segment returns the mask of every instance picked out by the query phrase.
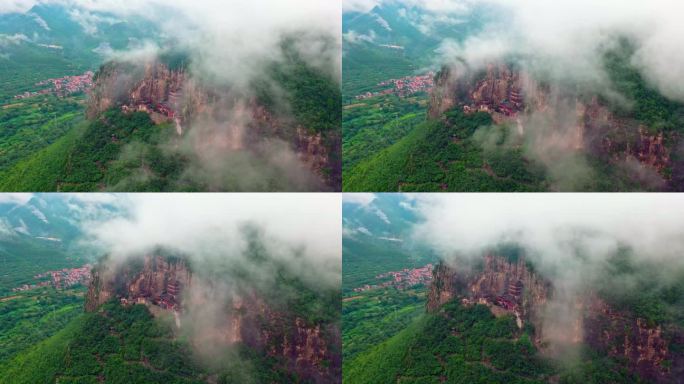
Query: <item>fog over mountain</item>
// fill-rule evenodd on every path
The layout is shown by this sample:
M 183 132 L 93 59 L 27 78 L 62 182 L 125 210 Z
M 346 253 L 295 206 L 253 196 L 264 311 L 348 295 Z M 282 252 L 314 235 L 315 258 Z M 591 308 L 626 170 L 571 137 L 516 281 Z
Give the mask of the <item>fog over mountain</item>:
M 199 264 L 218 260 L 231 261 L 236 264 L 249 256 L 245 253 L 249 242 L 245 231 L 252 227 L 262 234 L 263 245 L 270 257 L 288 264 L 295 274 L 316 284 L 323 283 L 334 287 L 339 281 L 339 266 L 341 255 L 341 213 L 339 205 L 339 197 L 332 194 L 307 195 L 287 194 L 275 196 L 268 194 L 193 194 L 143 195 L 125 195 L 124 205 L 127 215 L 108 220 L 84 222 L 85 241 L 93 241 L 109 254 L 113 262 L 125 261 L 129 257 L 152 251 L 160 247 L 180 252 Z
M 321 2 L 313 0 L 299 0 L 296 6 L 282 2 L 267 0 L 243 2 L 228 2 L 213 0 L 190 1 L 186 0 L 175 1 L 147 0 L 133 2 L 112 0 L 18 0 L 3 4 L 0 8 L 0 13 L 27 12 L 35 5 L 56 5 L 68 7 L 72 20 L 79 22 L 86 32 L 95 32 L 99 23 L 111 23 L 112 19 L 97 14 L 103 12 L 123 20 L 128 17 L 140 17 L 157 26 L 165 40 L 178 42 L 180 48 L 188 48 L 198 55 L 197 71 L 236 84 L 246 85 L 248 80 L 257 75 L 263 69 L 260 65 L 279 58 L 280 52 L 278 48 L 283 36 L 297 34 L 302 39 L 299 47 L 311 63 L 340 75 L 340 64 L 336 46 L 327 47 L 320 43 L 320 36 L 340 36 L 340 5 L 335 2 Z M 110 52 L 110 56 L 131 58 L 149 55 L 158 49 L 158 42 L 150 40 L 133 51 Z
M 514 245 L 522 249 L 527 261 L 531 262 L 535 270 L 551 282 L 554 290 L 546 312 L 544 326 L 550 342 L 559 342 L 574 326 L 574 319 L 581 319 L 582 313 L 577 304 L 609 285 L 616 296 L 634 294 L 635 289 L 645 283 L 656 290 L 678 284 L 684 272 L 684 230 L 681 219 L 684 212 L 684 199 L 676 195 L 647 194 L 603 195 L 590 194 L 564 195 L 465 194 L 452 196 L 436 195 L 413 195 L 414 201 L 423 221 L 416 225 L 413 234 L 418 241 L 425 241 L 436 250 L 447 264 L 461 271 L 466 270 L 477 264 L 484 254 L 496 254 L 501 245 Z M 621 270 L 614 265 L 621 259 L 634 269 Z

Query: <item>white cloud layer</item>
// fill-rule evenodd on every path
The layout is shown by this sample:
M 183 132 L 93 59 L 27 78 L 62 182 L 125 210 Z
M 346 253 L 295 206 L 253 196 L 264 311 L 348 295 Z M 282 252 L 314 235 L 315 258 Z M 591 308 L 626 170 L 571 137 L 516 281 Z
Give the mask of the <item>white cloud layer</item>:
M 598 88 L 606 85 L 601 53 L 615 44 L 617 36 L 629 38 L 636 46 L 633 62 L 648 80 L 670 98 L 684 101 L 684 52 L 678 48 L 684 40 L 684 28 L 679 15 L 684 13 L 684 3 L 676 0 L 655 0 L 647 2 L 636 0 L 604 0 L 599 2 L 590 0 L 559 0 L 551 2 L 542 0 L 486 0 L 479 3 L 491 5 L 502 11 L 496 21 L 484 26 L 482 32 L 468 38 L 463 42 L 445 41 L 440 51 L 442 55 L 440 61 L 448 63 L 461 58 L 474 67 L 480 67 L 485 63 L 500 59 L 507 55 L 515 55 L 529 58 L 555 76 L 596 83 Z
M 144 18 L 158 26 L 164 35 L 179 42 L 184 47 L 193 49 L 201 70 L 209 71 L 220 78 L 228 78 L 233 82 L 250 78 L 262 69 L 260 64 L 268 60 L 277 60 L 279 53 L 278 47 L 283 36 L 292 35 L 305 39 L 303 54 L 308 54 L 307 60 L 313 63 L 318 62 L 327 67 L 332 63 L 336 68 L 325 68 L 339 75 L 341 65 L 339 61 L 341 38 L 341 4 L 336 1 L 302 0 L 285 1 L 273 0 L 230 1 L 214 0 L 138 0 L 134 1 L 114 0 L 12 0 L 0 5 L 0 13 L 13 12 L 26 12 L 35 4 L 59 4 L 67 7 L 72 18 L 83 26 L 86 33 L 95 34 L 100 23 L 112 23 L 114 19 L 97 15 L 92 12 L 106 12 L 124 20 L 132 16 Z M 324 47 L 316 40 L 320 36 L 331 36 L 338 44 L 333 47 Z
M 603 261 L 622 245 L 630 246 L 638 257 L 650 260 L 670 260 L 683 267 L 684 261 L 681 257 L 684 252 L 684 197 L 676 194 L 452 194 L 446 195 L 424 195 L 416 197 L 418 209 L 426 221 L 416 227 L 415 236 L 429 243 L 447 259 L 463 257 L 478 257 L 482 251 L 501 242 L 512 241 L 519 243 L 536 254 L 540 261 L 551 266 L 571 266 L 576 256 L 575 244 L 582 244 L 587 251 L 588 263 Z
M 324 282 L 340 282 L 338 265 L 341 261 L 341 202 L 338 194 L 195 194 L 133 194 L 117 195 L 118 202 L 125 202 L 130 213 L 124 217 L 118 217 L 111 220 L 83 223 L 83 228 L 90 240 L 95 242 L 115 259 L 121 260 L 133 255 L 137 255 L 161 246 L 185 253 L 194 260 L 210 260 L 219 257 L 239 261 L 247 245 L 244 233 L 245 226 L 250 225 L 263 231 L 267 248 L 273 257 L 299 264 L 293 270 L 307 278 L 314 276 Z M 302 252 L 303 259 L 294 256 L 298 251 Z

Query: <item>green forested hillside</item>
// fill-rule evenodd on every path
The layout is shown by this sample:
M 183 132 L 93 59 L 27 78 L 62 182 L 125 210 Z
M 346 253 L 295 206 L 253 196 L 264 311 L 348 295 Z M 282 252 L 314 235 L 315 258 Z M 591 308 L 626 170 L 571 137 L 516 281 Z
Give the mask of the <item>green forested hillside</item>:
M 111 110 L 95 121 L 83 123 L 71 129 L 64 137 L 5 171 L 0 182 L 0 190 L 11 191 L 91 191 L 124 188 L 130 191 L 145 190 L 165 190 L 181 170 L 182 159 L 174 158 L 163 153 L 156 145 L 174 131 L 167 125 L 154 125 L 147 114 L 140 112 L 127 115 L 115 110 Z M 121 151 L 127 144 L 129 149 L 125 154 Z
M 187 343 L 174 337 L 168 326 L 155 320 L 145 306 L 139 305 L 124 307 L 114 303 L 106 304 L 96 313 L 81 314 L 58 333 L 17 356 L 6 364 L 0 366 L 0 383 L 6 384 L 91 383 L 144 383 L 177 384 L 206 383 L 210 375 L 216 383 L 252 383 L 297 382 L 295 378 L 279 369 L 275 360 L 262 358 L 247 350 L 236 350 L 233 355 L 224 357 L 224 362 L 219 370 L 210 370 L 193 361 Z M 252 363 L 260 369 L 250 369 Z M 222 356 L 215 356 L 218 361 Z
M 64 328 L 74 318 L 81 315 L 83 311 L 83 287 L 63 291 L 59 291 L 52 288 L 42 288 L 19 293 L 13 293 L 8 296 L 0 297 L 0 373 L 5 364 L 16 355 L 30 348 L 34 345 L 50 337 Z
M 495 317 L 486 306 L 464 307 L 455 302 L 447 303 L 438 313 L 423 315 L 401 332 L 345 365 L 344 383 L 457 383 L 541 383 L 554 382 L 566 384 L 575 383 L 638 383 L 638 379 L 630 375 L 614 361 L 585 350 L 580 360 L 571 365 L 557 365 L 542 358 L 530 340 L 532 329 L 519 330 L 512 316 Z
M 19 101 L 0 107 L 0 172 L 9 168 L 18 162 L 31 156 L 42 149 L 48 146 L 62 137 L 77 124 L 83 120 L 83 96 L 64 99 L 59 99 L 53 96 L 40 96 Z
M 401 98 L 395 95 L 380 96 L 362 100 L 357 100 L 352 104 L 343 107 L 343 166 L 345 170 L 350 168 L 397 142 L 414 128 L 425 120 L 425 110 L 427 103 L 427 98 L 425 94 L 419 94 L 411 97 Z
M 343 300 L 342 314 L 343 318 L 342 330 L 343 336 L 343 363 L 350 366 L 356 356 L 365 352 L 401 331 L 408 326 L 418 317 L 424 313 L 427 290 L 425 286 L 417 286 L 411 289 L 399 290 L 392 288 L 378 289 L 355 293 L 349 293 Z
M 458 110 L 452 110 L 445 115 L 445 120 L 428 121 L 416 127 L 406 136 L 398 142 L 369 159 L 360 163 L 345 173 L 343 190 L 348 192 L 359 191 L 401 191 L 405 192 L 418 191 L 534 191 L 547 189 L 543 171 L 524 160 L 518 150 L 511 150 L 486 152 L 472 135 L 478 128 L 491 125 L 490 115 L 483 113 L 465 115 Z M 505 129 L 501 127 L 501 140 L 505 140 Z

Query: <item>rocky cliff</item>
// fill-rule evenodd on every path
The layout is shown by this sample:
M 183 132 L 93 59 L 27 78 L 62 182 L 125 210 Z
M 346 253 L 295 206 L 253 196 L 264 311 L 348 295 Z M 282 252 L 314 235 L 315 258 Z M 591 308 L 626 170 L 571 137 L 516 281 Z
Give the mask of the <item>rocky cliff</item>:
M 541 331 L 542 310 L 550 294 L 551 286 L 530 270 L 521 256 L 518 260 L 512 261 L 504 257 L 492 255 L 486 255 L 480 264 L 461 269 L 448 266 L 442 262 L 435 270 L 433 282 L 430 289 L 427 306 L 428 311 L 434 311 L 447 302 L 454 299 L 460 300 L 465 304 L 474 304 L 478 303 L 488 305 L 496 315 L 507 313 L 513 314 L 516 318 L 519 327 L 523 327 L 528 321 Z M 537 339 L 541 342 L 541 334 L 537 334 Z
M 242 343 L 254 349 L 263 351 L 270 356 L 282 358 L 287 363 L 287 368 L 304 379 L 316 383 L 336 383 L 341 375 L 341 337 L 338 324 L 313 323 L 298 315 L 281 310 L 274 310 L 265 299 L 253 290 L 241 297 L 233 297 L 223 305 L 225 309 L 225 320 L 214 329 L 203 332 L 199 338 L 211 336 L 211 340 L 194 340 L 195 343 L 212 342 L 227 345 Z M 95 311 L 104 303 L 110 300 L 119 300 L 123 305 L 144 304 L 155 314 L 163 312 L 173 313 L 180 328 L 190 325 L 182 324 L 183 313 L 204 305 L 198 302 L 190 303 L 188 298 L 198 282 L 187 263 L 182 259 L 148 255 L 140 260 L 128 262 L 124 265 L 113 267 L 108 264 L 102 264 L 96 267 L 86 297 L 85 311 Z M 193 300 L 208 301 L 217 298 L 193 295 Z
M 207 136 L 221 148 L 235 150 L 255 149 L 270 139 L 279 139 L 288 143 L 300 161 L 316 175 L 324 185 L 335 188 L 341 185 L 341 159 L 339 155 L 341 146 L 339 132 L 316 132 L 292 120 L 291 116 L 280 114 L 262 104 L 257 97 L 244 95 L 227 87 L 214 86 L 198 81 L 182 66 L 173 69 L 158 60 L 150 60 L 141 65 L 115 62 L 106 63 L 95 76 L 95 85 L 89 96 L 87 117 L 93 119 L 108 109 L 116 107 L 126 112 L 139 111 L 146 112 L 155 123 L 171 122 L 179 138 L 185 136 L 193 126 L 211 127 L 211 136 L 206 132 L 209 128 L 198 134 L 199 138 Z
M 582 151 L 601 160 L 640 170 L 633 173 L 637 180 L 659 189 L 680 189 L 679 181 L 672 182 L 672 172 L 677 173 L 681 165 L 671 159 L 678 137 L 675 133 L 666 133 L 647 126 L 636 119 L 617 114 L 597 95 L 574 89 L 570 90 L 555 84 L 540 82 L 525 72 L 505 64 L 491 65 L 485 70 L 476 72 L 445 68 L 437 75 L 435 88 L 430 97 L 429 118 L 439 119 L 445 111 L 455 108 L 463 109 L 466 113 L 481 111 L 489 113 L 496 123 L 509 123 L 516 127 L 517 132 L 521 137 L 528 131 L 533 132 L 534 138 L 552 141 L 536 144 L 552 146 L 565 151 Z M 647 172 L 657 176 L 646 179 Z
M 524 327 L 526 323 L 533 325 L 535 344 L 543 350 L 548 347 L 549 338 L 559 341 L 558 335 L 549 335 L 559 329 L 551 321 L 560 321 L 549 307 L 554 298 L 553 283 L 536 274 L 523 259 L 513 260 L 502 256 L 486 255 L 481 264 L 462 268 L 441 264 L 434 270 L 434 279 L 428 296 L 427 311 L 436 312 L 443 304 L 451 300 L 459 300 L 466 305 L 481 304 L 487 305 L 495 315 L 510 314 L 516 317 L 519 327 Z M 569 326 L 563 328 L 561 337 L 563 342 L 578 344 L 583 343 L 600 352 L 625 361 L 629 369 L 650 382 L 663 383 L 684 383 L 684 351 L 680 350 L 684 342 L 684 331 L 673 325 L 654 325 L 625 311 L 614 309 L 589 289 L 585 295 L 573 299 L 572 305 L 577 316 L 570 319 Z

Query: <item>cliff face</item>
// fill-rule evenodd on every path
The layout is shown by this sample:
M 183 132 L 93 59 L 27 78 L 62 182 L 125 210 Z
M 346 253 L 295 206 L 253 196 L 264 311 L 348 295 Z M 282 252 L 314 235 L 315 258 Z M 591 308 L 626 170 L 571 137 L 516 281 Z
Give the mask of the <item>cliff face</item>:
M 86 311 L 95 311 L 104 303 L 114 298 L 122 299 L 126 303 L 148 303 L 172 310 L 181 311 L 181 294 L 183 289 L 189 287 L 192 283 L 192 274 L 184 260 L 172 260 L 159 256 L 148 256 L 142 261 L 115 270 L 105 269 L 101 266 L 94 271 L 92 281 L 88 288 L 85 304 Z
M 612 356 L 618 356 L 624 358 L 628 363 L 630 369 L 636 372 L 643 378 L 651 382 L 662 383 L 684 383 L 684 353 L 670 350 L 671 345 L 684 345 L 684 334 L 682 330 L 671 327 L 649 325 L 644 319 L 637 318 L 626 312 L 613 309 L 601 299 L 594 297 L 588 301 L 583 321 L 584 341 L 596 349 Z
M 106 64 L 97 74 L 94 87 L 90 95 L 86 115 L 92 120 L 108 109 L 114 107 L 119 107 L 125 112 L 139 111 L 146 112 L 155 123 L 170 122 L 174 124 L 178 136 L 184 136 L 194 124 L 210 125 L 216 127 L 212 140 L 220 144 L 221 148 L 246 149 L 271 138 L 276 138 L 287 142 L 301 161 L 317 175 L 324 184 L 334 188 L 341 183 L 341 160 L 339 156 L 339 135 L 334 132 L 314 132 L 301 125 L 293 125 L 289 118 L 278 118 L 254 98 L 246 100 L 229 90 L 206 86 L 198 83 L 183 69 L 171 69 L 157 61 L 149 61 L 141 67 L 117 63 Z
M 672 147 L 665 144 L 676 139 L 673 135 L 666 136 L 663 132 L 654 132 L 637 120 L 616 115 L 594 95 L 586 95 L 564 89 L 554 85 L 541 84 L 524 72 L 502 64 L 488 66 L 487 70 L 476 73 L 460 73 L 455 69 L 444 68 L 438 75 L 435 89 L 432 93 L 428 115 L 437 120 L 446 111 L 453 108 L 462 108 L 466 113 L 481 111 L 489 113 L 497 124 L 508 122 L 515 125 L 519 134 L 523 135 L 525 131 L 535 129 L 540 132 L 541 128 L 534 126 L 541 124 L 551 126 L 557 134 L 548 140 L 554 140 L 553 145 L 559 145 L 570 151 L 584 151 L 603 160 L 638 165 L 661 176 L 659 183 L 669 182 L 670 176 L 667 170 L 679 165 L 672 162 L 671 157 Z M 666 185 L 657 185 L 666 190 Z M 549 132 L 548 126 L 542 131 Z
M 231 303 L 225 303 L 229 307 L 224 323 L 200 337 L 212 337 L 211 343 L 219 342 L 228 345 L 241 342 L 254 349 L 263 351 L 271 356 L 284 358 L 289 369 L 304 379 L 317 383 L 334 383 L 339 381 L 341 370 L 341 335 L 337 324 L 310 323 L 297 315 L 272 309 L 264 299 L 255 294 L 249 294 L 244 297 L 234 297 Z M 95 270 L 86 297 L 85 311 L 95 311 L 108 300 L 117 299 L 124 305 L 136 304 L 146 304 L 153 314 L 163 311 L 174 312 L 178 327 L 183 327 L 179 315 L 188 310 L 187 296 L 193 289 L 193 274 L 183 260 L 170 259 L 160 256 L 146 256 L 141 263 L 130 263 L 115 270 L 99 267 Z M 212 300 L 209 296 L 199 300 Z
M 465 304 L 474 304 L 478 303 L 488 305 L 496 315 L 507 313 L 513 314 L 516 318 L 519 327 L 523 327 L 528 321 L 541 331 L 542 310 L 550 294 L 550 285 L 528 269 L 523 258 L 513 262 L 503 257 L 492 255 L 486 255 L 483 260 L 484 264 L 461 270 L 441 264 L 435 269 L 433 282 L 430 289 L 427 306 L 428 311 L 435 311 L 443 304 L 453 299 L 459 299 Z M 536 334 L 537 338 L 541 341 L 541 334 Z
M 583 296 L 575 299 L 572 304 L 578 315 L 576 319 L 571 319 L 572 327 L 563 329 L 562 341 L 573 343 L 585 343 L 594 349 L 625 361 L 630 370 L 646 380 L 658 383 L 681 383 L 684 379 L 684 353 L 670 350 L 670 346 L 684 344 L 684 333 L 675 327 L 649 326 L 645 320 L 638 318 L 627 312 L 614 309 L 594 293 L 589 292 Z M 462 270 L 442 263 L 435 269 L 434 278 L 428 297 L 427 310 L 433 312 L 450 300 L 456 299 L 467 305 L 479 303 L 489 306 L 495 315 L 510 314 L 515 316 L 521 328 L 528 321 L 535 329 L 534 342 L 541 347 L 549 337 L 545 332 L 554 333 L 554 327 L 549 323 L 548 303 L 553 299 L 553 285 L 529 269 L 523 259 L 513 262 L 501 256 L 488 255 L 484 259 L 483 265 Z M 558 341 L 558 335 L 552 335 Z

